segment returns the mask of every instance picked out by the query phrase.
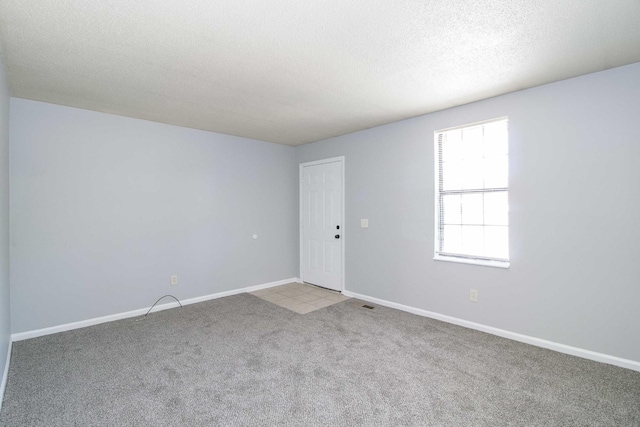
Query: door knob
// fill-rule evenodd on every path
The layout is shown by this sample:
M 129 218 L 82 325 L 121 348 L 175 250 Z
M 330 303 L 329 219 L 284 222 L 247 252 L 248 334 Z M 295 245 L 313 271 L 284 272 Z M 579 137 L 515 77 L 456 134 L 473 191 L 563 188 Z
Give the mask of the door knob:
M 335 235 L 335 238 L 338 239 L 340 238 L 340 235 Z

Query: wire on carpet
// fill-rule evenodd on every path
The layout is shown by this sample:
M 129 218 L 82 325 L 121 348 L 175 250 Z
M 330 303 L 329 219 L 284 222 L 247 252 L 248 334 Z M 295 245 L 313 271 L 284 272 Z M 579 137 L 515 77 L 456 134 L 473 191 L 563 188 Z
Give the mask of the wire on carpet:
M 144 316 L 136 320 L 137 321 L 142 320 L 147 317 L 147 316 L 151 311 L 158 303 L 160 301 L 166 297 L 170 297 L 174 299 L 180 306 L 181 309 L 183 307 L 180 301 L 174 296 L 170 294 L 168 294 L 159 298 L 149 309 L 145 314 Z

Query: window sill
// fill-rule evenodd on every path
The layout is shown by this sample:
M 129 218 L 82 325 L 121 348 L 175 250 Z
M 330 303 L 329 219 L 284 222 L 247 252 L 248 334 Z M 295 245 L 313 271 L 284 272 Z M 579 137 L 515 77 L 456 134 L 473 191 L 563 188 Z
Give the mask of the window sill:
M 435 255 L 433 259 L 437 261 L 441 261 L 459 263 L 492 267 L 507 269 L 511 266 L 509 261 L 499 261 L 491 260 L 473 259 L 465 258 L 439 255 Z

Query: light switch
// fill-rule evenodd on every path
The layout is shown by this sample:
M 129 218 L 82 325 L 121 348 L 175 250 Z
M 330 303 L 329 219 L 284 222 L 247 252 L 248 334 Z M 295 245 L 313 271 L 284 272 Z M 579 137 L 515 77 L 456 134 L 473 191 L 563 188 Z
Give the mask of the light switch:
M 361 228 L 368 228 L 369 224 L 368 223 L 368 219 L 361 219 Z

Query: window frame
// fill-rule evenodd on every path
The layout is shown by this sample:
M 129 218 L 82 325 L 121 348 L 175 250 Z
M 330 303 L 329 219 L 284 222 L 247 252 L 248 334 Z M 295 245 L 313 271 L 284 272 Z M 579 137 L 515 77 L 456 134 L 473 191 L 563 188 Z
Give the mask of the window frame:
M 507 259 L 488 257 L 476 256 L 465 254 L 446 253 L 440 250 L 441 246 L 443 222 L 440 213 L 441 202 L 443 195 L 450 194 L 462 194 L 479 193 L 483 194 L 491 192 L 502 191 L 506 191 L 508 199 L 510 186 L 508 181 L 509 175 L 507 170 L 507 186 L 493 189 L 486 191 L 475 189 L 469 191 L 459 190 L 450 190 L 446 191 L 442 189 L 441 170 L 441 157 L 439 135 L 448 132 L 481 126 L 488 124 L 502 121 L 506 121 L 507 133 L 507 144 L 509 144 L 509 134 L 508 130 L 509 122 L 507 115 L 491 119 L 438 130 L 434 131 L 434 192 L 435 196 L 434 225 L 434 260 L 441 261 L 486 266 L 501 268 L 510 268 L 510 253 Z M 510 221 L 507 222 L 507 231 L 509 237 L 510 235 Z M 507 151 L 507 160 L 511 156 Z

